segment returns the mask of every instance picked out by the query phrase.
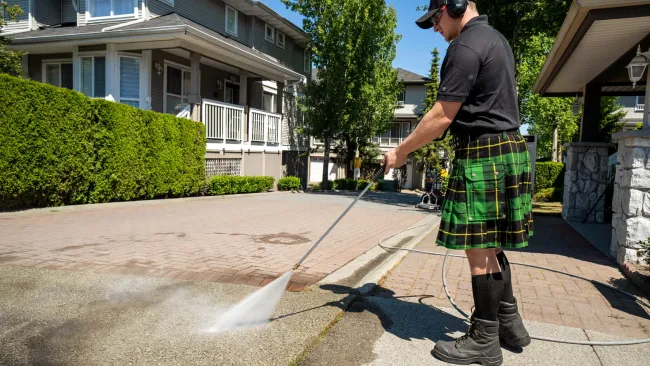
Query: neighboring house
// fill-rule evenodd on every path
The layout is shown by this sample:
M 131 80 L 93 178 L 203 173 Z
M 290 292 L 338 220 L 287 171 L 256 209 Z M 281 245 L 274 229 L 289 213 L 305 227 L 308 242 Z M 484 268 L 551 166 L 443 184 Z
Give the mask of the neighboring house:
M 619 103 L 623 108 L 627 115 L 623 118 L 624 126 L 624 130 L 633 130 L 637 128 L 637 125 L 643 122 L 644 102 L 644 96 L 624 96 L 619 98 Z
M 104 98 L 140 108 L 194 119 L 205 123 L 208 140 L 206 162 L 208 175 L 265 175 L 279 178 L 287 173 L 306 177 L 307 157 L 299 157 L 300 151 L 308 151 L 308 140 L 294 133 L 297 120 L 294 85 L 310 79 L 311 59 L 304 49 L 309 37 L 302 30 L 259 1 L 246 0 L 8 0 L 9 5 L 19 4 L 25 12 L 17 22 L 10 22 L 6 29 L 12 40 L 12 48 L 28 52 L 22 63 L 26 77 L 54 85 L 73 89 L 95 98 Z
M 397 146 L 408 136 L 418 123 L 422 116 L 424 108 L 424 101 L 426 97 L 426 89 L 425 85 L 432 81 L 428 77 L 422 76 L 397 67 L 398 79 L 404 83 L 404 92 L 398 97 L 398 105 L 390 129 L 382 135 L 372 139 L 372 142 L 379 146 L 382 153 L 377 159 L 383 160 L 383 154 Z M 312 138 L 312 148 L 317 150 L 310 155 L 309 176 L 311 182 L 318 182 L 322 181 L 323 156 L 322 142 Z M 422 187 L 422 174 L 418 173 L 413 161 L 409 160 L 407 164 L 407 176 L 404 188 L 410 189 Z M 345 177 L 345 168 L 330 162 L 328 169 L 331 180 Z M 393 179 L 391 172 L 384 178 Z M 316 77 L 314 69 L 312 79 Z

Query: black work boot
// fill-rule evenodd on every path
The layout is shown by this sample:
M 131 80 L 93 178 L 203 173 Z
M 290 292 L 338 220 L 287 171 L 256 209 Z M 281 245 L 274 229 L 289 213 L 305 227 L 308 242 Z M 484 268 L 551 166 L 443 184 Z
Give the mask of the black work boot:
M 499 323 L 499 337 L 507 346 L 514 348 L 518 348 L 527 346 L 532 342 L 529 334 L 525 328 L 521 317 L 518 311 L 516 298 L 514 304 L 512 304 L 501 301 L 500 304 L 497 315 Z
M 502 364 L 503 360 L 498 334 L 499 325 L 498 321 L 488 321 L 472 317 L 470 329 L 467 334 L 454 341 L 441 341 L 437 342 L 432 352 L 435 357 L 445 362 L 455 364 L 466 365 L 474 363 L 480 363 L 484 366 L 497 366 Z

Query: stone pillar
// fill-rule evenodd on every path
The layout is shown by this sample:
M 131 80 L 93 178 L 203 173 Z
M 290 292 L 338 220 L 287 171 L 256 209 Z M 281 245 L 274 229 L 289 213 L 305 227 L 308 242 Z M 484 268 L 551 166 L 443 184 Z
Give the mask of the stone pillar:
M 617 140 L 619 146 L 617 155 L 616 177 L 613 200 L 613 209 L 612 236 L 610 252 L 616 258 L 619 264 L 629 263 L 640 263 L 636 253 L 641 247 L 640 243 L 646 242 L 650 236 L 650 131 L 628 131 L 615 134 L 613 138 Z
M 605 199 L 604 194 L 607 184 L 607 166 L 609 154 L 609 149 L 615 146 L 614 144 L 586 142 L 564 144 L 567 149 L 567 160 L 564 187 L 563 206 L 563 218 L 568 221 L 583 222 L 589 212 L 588 222 L 604 223 L 605 215 Z

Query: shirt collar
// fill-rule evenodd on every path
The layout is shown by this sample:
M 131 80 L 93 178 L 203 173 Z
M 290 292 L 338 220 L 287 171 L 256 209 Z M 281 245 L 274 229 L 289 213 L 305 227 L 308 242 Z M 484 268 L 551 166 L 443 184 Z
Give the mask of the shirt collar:
M 480 15 L 472 19 L 465 25 L 461 31 L 461 33 L 470 28 L 477 25 L 482 24 L 489 24 L 488 21 L 488 16 L 486 15 Z

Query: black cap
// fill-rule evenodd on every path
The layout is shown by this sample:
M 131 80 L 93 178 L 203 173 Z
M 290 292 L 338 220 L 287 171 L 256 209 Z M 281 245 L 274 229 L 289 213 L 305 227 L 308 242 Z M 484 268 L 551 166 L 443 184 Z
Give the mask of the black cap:
M 433 27 L 434 25 L 431 18 L 439 8 L 440 6 L 438 5 L 439 1 L 437 0 L 431 0 L 429 5 L 428 12 L 416 21 L 416 23 L 420 28 L 425 29 L 429 29 Z

